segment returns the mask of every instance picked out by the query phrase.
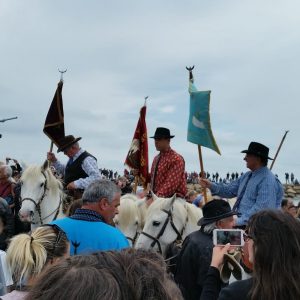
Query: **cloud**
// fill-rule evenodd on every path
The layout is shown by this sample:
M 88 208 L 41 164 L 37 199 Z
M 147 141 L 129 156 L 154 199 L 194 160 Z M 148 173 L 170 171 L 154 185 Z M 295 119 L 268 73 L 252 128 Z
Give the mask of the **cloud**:
M 175 109 L 175 106 L 171 105 L 166 105 L 168 106 L 164 106 L 160 108 L 159 107 L 159 111 L 161 111 L 162 113 L 171 114 L 169 113 L 174 113 Z

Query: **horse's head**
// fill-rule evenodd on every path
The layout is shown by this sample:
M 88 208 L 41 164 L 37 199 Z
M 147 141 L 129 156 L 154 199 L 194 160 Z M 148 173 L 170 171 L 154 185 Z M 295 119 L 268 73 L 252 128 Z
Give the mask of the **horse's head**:
M 122 196 L 120 201 L 120 205 L 118 209 L 118 213 L 115 217 L 114 220 L 116 227 L 120 229 L 126 237 L 128 239 L 129 243 L 133 245 L 138 235 L 141 230 L 141 218 L 139 210 L 137 204 L 137 197 L 131 193 L 126 195 Z
M 186 225 L 188 217 L 187 211 L 185 208 L 185 201 L 181 199 L 176 199 L 175 195 L 171 198 L 157 198 L 154 194 L 153 196 L 154 202 L 149 206 L 144 227 L 135 245 L 136 248 L 152 249 L 156 250 L 164 255 L 167 247 L 169 245 L 178 239 L 181 239 L 182 233 Z
M 33 223 L 38 220 L 34 220 L 34 215 L 36 211 L 40 214 L 40 206 L 48 190 L 49 185 L 49 181 L 53 180 L 53 176 L 48 166 L 48 162 L 47 161 L 41 166 L 37 166 L 35 165 L 27 167 L 23 173 L 21 179 L 21 208 L 19 212 L 19 216 L 21 221 L 25 222 L 29 222 Z

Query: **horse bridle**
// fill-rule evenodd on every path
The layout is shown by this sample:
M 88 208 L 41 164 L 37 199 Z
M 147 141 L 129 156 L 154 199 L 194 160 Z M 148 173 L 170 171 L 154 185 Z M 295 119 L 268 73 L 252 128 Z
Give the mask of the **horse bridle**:
M 137 229 L 136 232 L 133 238 L 126 236 L 126 240 L 127 239 L 132 242 L 132 244 L 133 246 L 136 240 L 139 235 L 139 233 Z
M 48 191 L 47 182 L 47 178 L 44 172 L 42 170 L 41 172 L 43 176 L 44 176 L 45 180 L 43 188 L 43 193 L 41 197 L 37 203 L 31 198 L 27 197 L 20 200 L 21 204 L 26 200 L 28 200 L 34 203 L 36 211 L 38 212 L 39 217 L 41 225 L 43 225 L 43 220 L 44 220 L 50 216 L 56 211 L 53 221 L 56 220 L 57 216 L 58 216 L 59 210 L 61 203 L 61 197 L 60 200 L 59 205 L 57 209 L 56 209 L 49 215 L 44 218 L 42 218 L 41 213 L 41 204 L 46 195 L 47 189 Z M 38 223 L 32 222 L 30 223 L 32 224 L 36 224 Z
M 156 237 L 155 237 L 151 235 L 146 232 L 143 231 L 140 233 L 153 240 L 150 246 L 152 249 L 157 243 L 158 249 L 160 254 L 162 254 L 161 244 L 160 243 L 159 238 L 163 235 L 166 228 L 169 222 L 170 222 L 171 225 L 173 229 L 177 235 L 176 241 L 178 240 L 182 240 L 182 234 L 185 228 L 185 224 L 182 229 L 181 234 L 179 231 L 176 227 L 173 221 L 173 217 L 172 215 L 171 208 L 168 210 L 163 209 L 161 210 L 167 214 L 167 217 L 161 229 L 157 235 Z

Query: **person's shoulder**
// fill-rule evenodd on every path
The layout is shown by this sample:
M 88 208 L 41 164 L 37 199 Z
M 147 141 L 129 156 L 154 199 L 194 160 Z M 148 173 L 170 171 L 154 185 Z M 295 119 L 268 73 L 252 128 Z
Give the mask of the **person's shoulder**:
M 252 282 L 252 278 L 249 279 L 237 281 L 222 289 L 221 291 L 218 299 L 223 300 L 229 299 L 233 300 L 238 299 L 248 299 L 248 295 L 251 288 Z
M 50 225 L 54 224 L 55 225 L 59 226 L 59 227 L 70 222 L 72 222 L 72 219 L 71 218 L 66 216 L 67 217 L 60 218 L 62 219 L 57 219 L 51 222 Z
M 281 184 L 280 180 L 276 177 L 268 167 L 263 167 L 261 173 L 265 181 L 270 182 L 278 183 Z
M 121 248 L 128 247 L 129 245 L 128 241 L 124 234 L 117 228 L 105 223 L 101 222 L 101 224 L 99 223 L 98 222 L 99 230 L 95 231 L 98 232 L 94 234 L 98 235 L 100 231 L 101 233 L 101 238 L 102 240 L 104 236 L 107 241 L 112 241 L 117 242 L 117 243 L 121 250 Z
M 174 159 L 182 161 L 180 160 L 184 160 L 183 156 L 177 152 L 173 149 L 171 147 L 170 152 L 170 154 Z
M 197 230 L 188 235 L 186 239 L 186 243 L 188 243 L 192 245 L 194 247 L 200 248 L 204 245 L 206 246 L 211 244 L 212 247 L 213 245 L 212 239 L 211 235 L 209 235 L 200 231 L 201 230 Z
M 107 224 L 103 222 L 102 221 L 100 226 L 108 233 L 112 235 L 118 236 L 121 237 L 125 237 L 123 233 L 117 228 L 108 224 Z

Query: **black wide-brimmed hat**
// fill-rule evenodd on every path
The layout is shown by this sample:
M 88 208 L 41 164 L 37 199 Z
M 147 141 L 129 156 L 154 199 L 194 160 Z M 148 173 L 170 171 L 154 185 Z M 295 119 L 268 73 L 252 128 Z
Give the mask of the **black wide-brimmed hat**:
M 72 135 L 67 135 L 58 142 L 59 146 L 59 147 L 57 151 L 57 152 L 61 152 L 65 150 L 70 147 L 81 139 L 81 137 L 77 138 L 76 138 Z
M 269 148 L 262 144 L 255 142 L 251 142 L 249 145 L 247 150 L 240 151 L 242 152 L 240 153 L 252 154 L 260 157 L 265 158 L 272 160 L 274 160 L 268 156 L 269 154 Z
M 199 220 L 197 224 L 200 226 L 209 224 L 228 217 L 239 214 L 236 212 L 231 210 L 231 208 L 228 202 L 224 200 L 219 199 L 215 199 L 210 201 L 204 205 L 202 209 L 203 213 L 203 217 Z
M 170 135 L 170 130 L 168 128 L 158 127 L 155 132 L 154 136 L 150 137 L 151 138 L 157 139 L 166 138 L 166 139 L 170 138 L 170 139 L 174 137 L 174 135 Z

